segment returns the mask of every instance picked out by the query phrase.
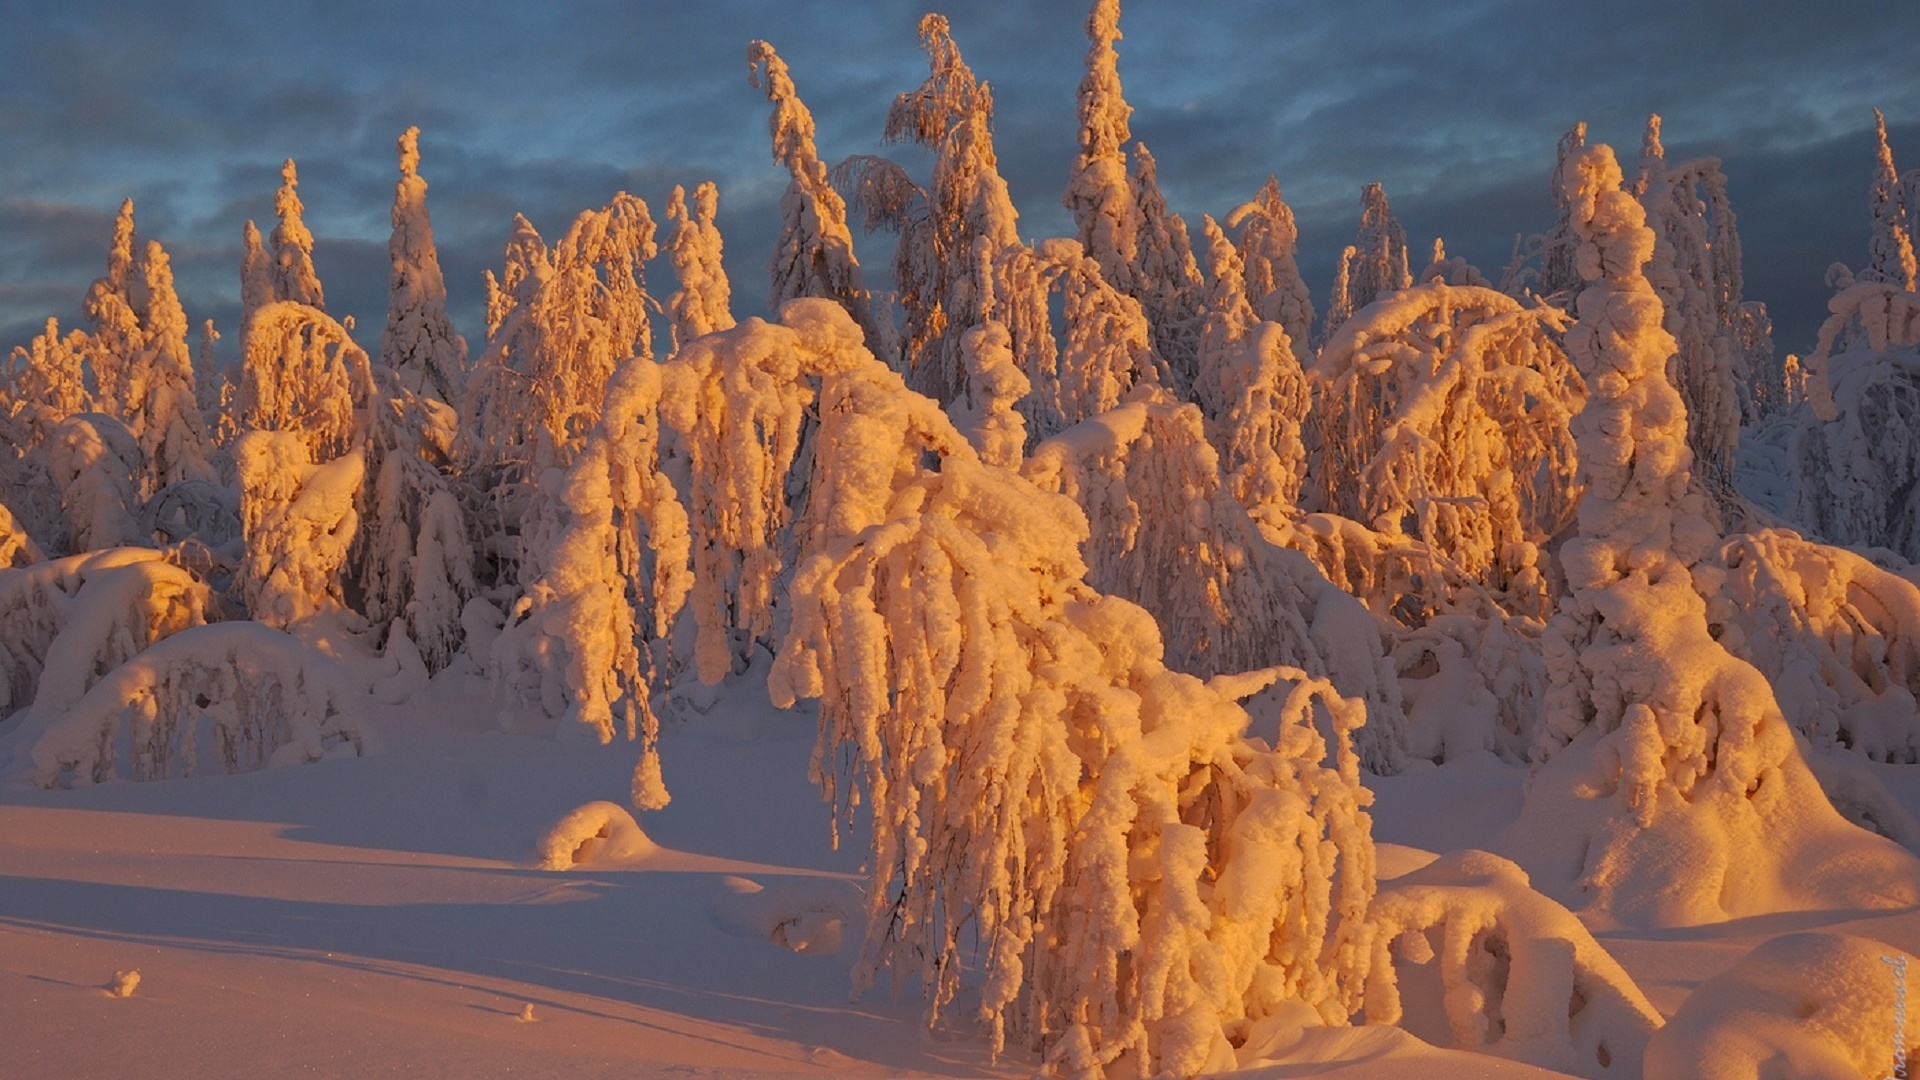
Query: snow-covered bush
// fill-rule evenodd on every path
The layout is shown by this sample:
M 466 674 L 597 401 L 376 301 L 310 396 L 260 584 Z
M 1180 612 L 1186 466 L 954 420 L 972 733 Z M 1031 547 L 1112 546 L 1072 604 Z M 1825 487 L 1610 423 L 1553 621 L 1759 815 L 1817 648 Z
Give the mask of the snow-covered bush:
M 1583 384 L 1557 340 L 1566 323 L 1560 312 L 1549 307 L 1528 308 L 1493 290 L 1434 281 L 1384 298 L 1349 320 L 1324 346 L 1310 374 L 1318 389 L 1307 506 L 1364 522 L 1383 534 L 1412 536 L 1498 597 L 1503 608 L 1518 614 L 1544 616 L 1548 592 L 1539 568 L 1539 548 L 1568 522 L 1575 499 L 1575 447 L 1567 425 L 1583 399 Z M 1428 575 L 1426 602 L 1445 606 L 1444 579 Z
M 981 461 L 932 401 L 908 392 L 899 375 L 857 352 L 858 330 L 833 308 L 808 330 L 834 338 L 852 362 L 824 376 L 815 491 L 831 493 L 795 576 L 793 624 L 768 681 L 777 705 L 818 697 L 822 723 L 814 770 L 840 814 L 857 800 L 873 808 L 867 938 L 858 977 L 863 986 L 885 965 L 923 979 L 935 1018 L 953 1001 L 971 939 L 985 958 L 979 1013 L 999 1049 L 1010 1032 L 1068 1074 L 1195 1072 L 1232 1063 L 1232 1038 L 1288 1002 L 1305 1003 L 1326 1023 L 1341 1024 L 1356 1010 L 1365 967 L 1364 916 L 1373 881 L 1372 846 L 1350 733 L 1365 721 L 1365 705 L 1292 668 L 1208 683 L 1164 668 L 1154 621 L 1139 607 L 1088 588 L 1079 551 L 1088 523 L 1071 502 Z M 1244 737 L 1249 718 L 1233 700 L 1278 680 L 1290 683 L 1274 747 Z
M 572 810 L 546 829 L 536 843 L 537 865 L 540 869 L 555 871 L 570 870 L 577 866 L 627 863 L 658 850 L 627 810 L 612 802 L 592 801 Z
M 110 667 L 172 631 L 204 621 L 211 602 L 205 587 L 184 570 L 164 562 L 162 552 L 143 548 L 122 548 L 92 552 L 0 571 L 0 719 L 33 703 L 40 692 L 42 675 L 52 657 L 64 654 L 63 669 L 51 677 L 67 689 L 58 695 L 63 705 Z M 70 627 L 75 631 L 56 647 Z
M 1876 940 L 1829 932 L 1805 932 L 1774 937 L 1755 948 L 1733 966 L 1699 984 L 1646 1047 L 1644 1080 L 1759 1080 L 1788 1076 L 1810 1080 L 1851 1080 L 1905 1075 L 1907 1057 L 1920 1047 L 1920 1025 L 1907 1020 L 1908 967 L 1920 964 L 1910 953 Z
M 1630 978 L 1570 911 L 1531 888 L 1526 874 L 1512 862 L 1484 851 L 1470 850 L 1451 854 L 1382 885 L 1368 913 L 1374 924 L 1374 976 L 1365 999 L 1368 1023 L 1402 1023 L 1402 997 L 1412 986 L 1436 981 L 1431 970 L 1420 971 L 1438 959 L 1437 981 L 1452 1046 L 1590 1078 L 1638 1078 L 1642 1053 L 1663 1019 Z
M 1389 646 L 1406 710 L 1406 747 L 1411 756 L 1441 763 L 1480 751 L 1489 751 L 1510 762 L 1525 761 L 1532 747 L 1546 685 L 1546 670 L 1540 643 L 1541 624 L 1531 619 L 1511 618 L 1496 610 L 1483 617 L 1451 613 L 1434 615 L 1415 628 L 1396 628 Z
M 214 766 L 227 773 L 363 754 L 368 740 L 353 699 L 329 659 L 282 632 L 251 622 L 226 622 L 189 628 L 158 642 L 117 667 L 77 701 L 34 743 L 32 780 L 42 786 L 84 786 L 112 778 L 150 780 L 196 775 Z
M 1579 533 L 1560 548 L 1569 589 L 1543 640 L 1549 675 L 1545 720 L 1536 749 L 1547 760 L 1532 776 L 1522 821 L 1554 820 L 1556 829 L 1514 828 L 1501 842 L 1541 888 L 1596 922 L 1687 926 L 1755 913 L 1802 908 L 1904 906 L 1920 900 L 1920 860 L 1843 820 L 1826 800 L 1804 762 L 1765 677 L 1713 639 L 1691 572 L 1715 544 L 1705 496 L 1689 482 L 1684 408 L 1665 371 L 1674 341 L 1662 325 L 1660 303 L 1643 271 L 1655 244 L 1641 205 L 1623 190 L 1611 149 L 1594 145 L 1570 159 L 1578 265 L 1590 283 L 1575 302 L 1579 320 L 1568 332 L 1568 352 L 1587 379 L 1590 397 L 1573 422 L 1585 495 L 1578 510 Z

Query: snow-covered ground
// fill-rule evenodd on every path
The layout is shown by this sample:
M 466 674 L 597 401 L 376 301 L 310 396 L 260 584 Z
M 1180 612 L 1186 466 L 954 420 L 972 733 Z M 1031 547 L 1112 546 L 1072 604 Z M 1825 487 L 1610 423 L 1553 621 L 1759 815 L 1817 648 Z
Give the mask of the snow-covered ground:
M 1035 1065 L 1019 1052 L 990 1064 L 984 1042 L 963 1031 L 924 1031 L 916 986 L 848 1001 L 860 924 L 859 837 L 833 850 L 826 808 L 805 775 L 814 737 L 812 716 L 775 712 L 754 683 L 731 684 L 702 715 L 689 708 L 667 721 L 662 754 L 674 802 L 639 819 L 656 850 L 564 871 L 536 870 L 540 835 L 571 809 L 594 800 L 623 801 L 637 751 L 499 731 L 484 681 L 454 670 L 402 706 L 362 703 L 386 746 L 378 756 L 232 775 L 59 791 L 0 789 L 0 1074 L 11 1078 L 349 1076 L 1029 1076 Z M 1417 867 L 1431 854 L 1486 844 L 1519 813 L 1525 770 L 1483 754 L 1389 778 L 1371 778 L 1383 879 Z M 1766 916 L 1690 930 L 1599 935 L 1657 1007 L 1670 1016 L 1692 989 L 1767 940 L 1791 931 L 1833 929 L 1920 949 L 1920 912 L 1857 918 L 1835 913 Z M 1541 1077 L 1561 1074 L 1487 1056 L 1433 1047 L 1396 1028 L 1316 1030 L 1245 1074 L 1263 1077 Z M 1920 813 L 1920 766 L 1883 766 L 1890 787 Z M 1439 1022 L 1439 1005 L 1408 987 L 1408 1028 Z M 115 999 L 107 984 L 128 969 L 141 973 L 133 995 Z

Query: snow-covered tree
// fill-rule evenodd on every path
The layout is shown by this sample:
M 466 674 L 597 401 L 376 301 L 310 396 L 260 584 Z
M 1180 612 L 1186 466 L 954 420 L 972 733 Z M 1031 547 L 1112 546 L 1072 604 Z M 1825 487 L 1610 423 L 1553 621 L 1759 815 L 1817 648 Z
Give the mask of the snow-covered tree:
M 611 377 L 602 413 L 567 475 L 557 500 L 561 516 L 553 549 L 540 576 L 527 589 L 491 652 L 493 678 L 523 700 L 534 699 L 568 731 L 586 730 L 605 743 L 615 736 L 616 708 L 624 717 L 627 737 L 645 739 L 630 793 L 635 806 L 656 810 L 669 800 L 655 746 L 659 723 L 650 703 L 658 667 L 651 642 L 665 638 L 691 587 L 688 518 L 672 483 L 660 468 L 662 367 L 649 358 L 631 357 Z
M 999 321 L 988 321 L 969 330 L 962 342 L 968 388 L 947 408 L 954 424 L 986 462 L 1003 468 L 1016 469 L 1025 455 L 1027 420 L 1015 407 L 1032 390 L 1031 382 L 1015 362 L 1010 333 Z
M 1418 282 L 1440 281 L 1450 285 L 1461 286 L 1491 287 L 1492 283 L 1463 256 L 1448 256 L 1443 238 L 1435 237 L 1429 264 L 1418 276 Z
M 210 482 L 217 479 L 207 457 L 213 449 L 198 402 L 195 374 L 187 338 L 188 320 L 176 294 L 169 256 L 157 241 L 149 241 L 142 264 L 148 302 L 144 344 L 133 359 L 126 388 L 129 427 L 141 444 L 145 467 L 139 488 L 144 499 L 171 485 L 189 482 Z
M 241 428 L 296 434 L 306 448 L 308 462 L 328 461 L 350 450 L 357 435 L 354 384 L 365 381 L 369 360 L 344 327 L 315 307 L 284 300 L 259 309 L 246 326 L 240 399 Z
M 710 182 L 698 185 L 690 207 L 681 186 L 674 187 L 667 209 L 667 218 L 678 224 L 667 248 L 680 287 L 668 298 L 667 309 L 671 319 L 671 339 L 675 352 L 683 345 L 707 333 L 730 328 L 736 324 L 730 308 L 730 285 L 722 259 L 722 237 L 714 222 L 717 209 L 717 188 Z
M 1582 399 L 1582 382 L 1557 340 L 1567 321 L 1554 307 L 1529 307 L 1490 289 L 1434 281 L 1380 300 L 1350 320 L 1323 347 L 1312 374 L 1317 390 L 1315 458 L 1309 476 L 1307 506 L 1356 520 L 1383 534 L 1416 538 L 1513 613 L 1544 617 L 1548 598 L 1538 550 L 1569 521 L 1575 502 L 1575 445 L 1567 428 Z M 1474 611 L 1473 597 L 1450 597 L 1444 574 L 1428 580 L 1426 602 L 1440 610 L 1458 601 Z
M 1124 292 L 1133 292 L 1139 219 L 1127 170 L 1125 147 L 1131 136 L 1128 120 L 1132 111 L 1122 95 L 1115 43 L 1121 39 L 1119 0 L 1094 0 L 1085 25 L 1090 42 L 1084 75 L 1078 89 L 1079 150 L 1063 200 L 1073 216 L 1082 246 L 1110 285 Z
M 1236 496 L 1257 519 L 1277 522 L 1288 517 L 1298 503 L 1307 463 L 1301 428 L 1308 412 L 1308 385 L 1282 324 L 1258 320 L 1247 297 L 1239 254 L 1210 215 L 1203 219 L 1211 274 L 1193 392 L 1212 422 L 1211 432 Z
M 0 503 L 0 569 L 16 568 L 42 561 L 45 557 L 31 535 L 4 503 Z
M 1366 700 L 1368 719 L 1354 739 L 1364 765 L 1375 772 L 1397 772 L 1405 760 L 1397 684 L 1383 660 L 1380 633 L 1365 609 L 1326 580 L 1302 554 L 1270 544 L 1232 493 L 1194 404 L 1163 401 L 1131 401 L 1041 442 L 1020 471 L 1040 488 L 1071 497 L 1089 521 L 1090 534 L 1083 547 L 1089 585 L 1147 609 L 1161 629 L 1168 667 L 1206 677 L 1284 664 L 1329 677 L 1342 694 Z
M 1168 207 L 1158 182 L 1157 162 L 1144 143 L 1135 142 L 1132 181 L 1134 203 L 1140 218 L 1133 291 L 1145 310 L 1152 330 L 1155 351 L 1170 368 L 1176 393 L 1185 393 L 1194 376 L 1203 316 L 1201 310 L 1205 286 L 1184 221 Z
M 1393 213 L 1380 183 L 1369 183 L 1363 187 L 1361 195 L 1361 219 L 1348 263 L 1349 304 L 1356 313 L 1388 293 L 1411 287 L 1413 282 L 1409 267 L 1406 236 L 1404 230 Z M 1337 333 L 1338 327 L 1328 326 L 1328 334 Z
M 276 191 L 275 206 L 278 222 L 271 236 L 272 252 L 273 299 L 296 302 L 324 310 L 324 293 L 312 261 L 313 236 L 304 223 L 303 216 L 304 207 L 297 193 L 297 170 L 292 158 L 283 163 L 281 170 L 282 186 Z M 248 282 L 249 272 L 243 261 L 243 292 Z M 246 257 L 253 256 L 250 248 Z
M 934 402 L 908 392 L 899 375 L 859 353 L 859 331 L 836 309 L 804 313 L 807 333 L 833 361 L 823 377 L 815 492 L 831 492 L 795 577 L 793 626 L 768 681 L 777 705 L 818 697 L 822 722 L 814 769 L 839 813 L 857 801 L 872 808 L 868 932 L 856 985 L 868 986 L 882 965 L 923 980 L 934 1019 L 954 1001 L 968 954 L 984 957 L 978 1014 L 999 1050 L 1009 1037 L 1038 1050 L 1064 1074 L 1191 1074 L 1234 1062 L 1226 1031 L 1300 1004 L 1321 1023 L 1343 1024 L 1358 1006 L 1366 964 L 1365 910 L 1373 889 L 1370 825 L 1349 739 L 1365 708 L 1297 670 L 1276 669 L 1209 683 L 1164 668 L 1155 623 L 1141 608 L 1089 589 L 1078 550 L 1088 526 L 1071 502 L 980 461 Z M 1247 738 L 1249 717 L 1233 700 L 1278 683 L 1284 702 L 1272 740 Z M 1324 706 L 1331 740 L 1313 722 Z
M 1795 480 L 1795 518 L 1830 543 L 1890 547 L 1911 559 L 1920 558 L 1920 500 L 1912 495 L 1920 475 L 1920 327 L 1920 296 L 1889 283 L 1868 281 L 1853 285 L 1835 296 L 1808 364 L 1807 395 L 1811 407 L 1793 437 L 1789 459 Z
M 1687 408 L 1689 446 L 1694 456 L 1694 477 L 1708 488 L 1723 522 L 1744 517 L 1732 480 L 1742 418 L 1751 414 L 1751 372 L 1742 369 L 1749 349 L 1742 347 L 1739 328 L 1742 286 L 1740 242 L 1718 159 L 1703 158 L 1672 166 L 1665 159 L 1659 115 L 1648 118 L 1637 188 L 1656 236 L 1656 255 L 1647 273 L 1663 303 L 1667 329 L 1679 344 L 1668 371 Z
M 1109 282 L 1097 262 L 1082 252 L 1062 250 L 1057 259 L 1059 270 L 1053 286 L 1060 294 L 1065 336 L 1059 347 L 1058 376 L 1039 386 L 1039 392 L 1051 396 L 1050 411 L 1058 416 L 1062 429 L 1112 409 L 1128 396 L 1170 384 L 1170 376 L 1152 348 L 1151 328 L 1141 303 Z M 1043 428 L 1033 432 L 1039 438 L 1055 433 Z
M 419 174 L 418 127 L 410 127 L 398 140 L 400 174 L 391 215 L 389 307 L 381 344 L 381 363 L 400 374 L 400 385 L 412 393 L 428 396 L 442 402 L 457 403 L 461 397 L 467 357 L 466 341 L 456 333 L 446 312 L 446 290 L 426 202 L 428 184 Z
M 927 193 L 929 253 L 914 256 L 912 266 L 926 268 L 928 277 L 912 284 L 917 302 L 908 304 L 904 356 L 917 388 L 942 402 L 952 402 L 963 390 L 965 375 L 961 342 L 967 330 L 991 316 L 985 305 L 994 262 L 1005 249 L 1018 246 L 1017 214 L 998 169 L 991 135 L 992 101 L 990 86 L 978 80 L 965 62 L 944 15 L 928 14 L 920 22 L 920 37 L 929 59 L 929 77 L 918 87 L 897 96 L 888 114 L 884 135 L 887 142 L 909 141 L 928 147 L 936 157 Z
M 1874 111 L 1877 144 L 1876 170 L 1869 197 L 1872 226 L 1867 264 L 1855 280 L 1887 283 L 1910 292 L 1920 287 L 1913 240 L 1915 216 L 1920 210 L 1905 199 L 1905 192 L 1889 143 L 1883 114 L 1877 107 Z
M 1588 399 L 1573 423 L 1585 493 L 1578 510 L 1579 533 L 1560 549 L 1568 589 L 1544 639 L 1549 675 L 1546 717 L 1523 820 L 1554 820 L 1560 828 L 1511 830 L 1501 845 L 1533 874 L 1535 886 L 1604 923 L 1688 925 L 1792 907 L 1883 907 L 1920 901 L 1920 863 L 1893 844 L 1844 822 L 1821 793 L 1764 677 L 1713 638 L 1691 571 L 1715 545 L 1705 497 L 1690 482 L 1684 406 L 1665 369 L 1675 346 L 1646 270 L 1657 242 L 1641 203 L 1623 188 L 1612 150 L 1595 144 L 1569 159 L 1577 264 L 1590 283 L 1575 302 L 1579 320 L 1567 333 L 1567 351 L 1588 382 Z
M 830 183 L 828 169 L 817 154 L 813 116 L 799 97 L 786 64 L 766 41 L 754 41 L 748 46 L 749 80 L 755 88 L 763 88 L 774 109 L 769 121 L 774 159 L 788 168 L 792 179 L 781 200 L 782 228 L 769 261 L 771 280 L 768 305 L 775 310 L 787 300 L 804 297 L 825 297 L 843 305 L 863 329 L 870 350 L 881 356 L 893 350 L 891 317 L 875 309 L 853 249 L 845 201 Z
M 92 394 L 98 410 L 117 419 L 126 416 L 128 374 L 136 353 L 144 344 L 142 299 L 134 293 L 139 282 L 135 275 L 134 207 L 131 199 L 125 200 L 119 210 L 109 253 L 107 274 L 92 283 L 82 309 L 94 328 L 86 340 L 86 361 L 94 383 Z
M 137 439 L 120 421 L 100 413 L 82 413 L 64 419 L 48 433 L 45 445 L 51 485 L 58 492 L 69 552 L 145 544 L 148 539 L 139 527 L 138 514 L 142 501 L 137 487 L 144 462 Z
M 241 515 L 246 554 L 235 580 L 252 620 L 281 630 L 316 613 L 343 607 L 342 582 L 360 519 L 356 506 L 365 471 L 364 454 L 356 449 L 316 464 L 309 441 L 297 430 L 252 429 L 240 435 L 232 447 L 241 493 Z
M 1246 295 L 1256 315 L 1263 320 L 1282 324 L 1290 340 L 1302 348 L 1311 338 L 1315 316 L 1312 299 L 1296 262 L 1298 234 L 1293 213 L 1282 197 L 1278 182 L 1271 174 L 1254 199 L 1235 208 L 1225 219 L 1226 227 L 1241 229 L 1237 244 L 1245 272 Z
M 254 221 L 248 219 L 243 229 L 243 252 L 240 270 L 241 322 L 243 335 L 254 314 L 277 299 L 274 260 L 266 249 L 261 235 Z
M 1516 235 L 1513 262 L 1506 268 L 1499 286 L 1499 290 L 1520 299 L 1532 294 L 1555 306 L 1567 307 L 1584 283 L 1572 259 L 1579 242 L 1571 227 L 1571 196 L 1567 181 L 1567 161 L 1586 146 L 1587 124 L 1582 120 L 1563 134 L 1557 145 L 1555 166 L 1549 179 L 1549 190 L 1556 207 L 1556 220 L 1547 232 L 1524 238 Z

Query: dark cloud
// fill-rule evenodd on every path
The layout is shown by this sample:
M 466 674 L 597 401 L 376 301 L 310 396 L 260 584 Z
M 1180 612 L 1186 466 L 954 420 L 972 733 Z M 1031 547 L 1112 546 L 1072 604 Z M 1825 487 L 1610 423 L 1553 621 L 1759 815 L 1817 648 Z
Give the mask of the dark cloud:
M 9 14 L 0 63 L 0 348 L 25 339 L 50 312 L 70 319 L 101 264 L 119 199 L 135 197 L 142 233 L 169 245 L 191 315 L 231 321 L 236 312 L 240 224 L 251 216 L 268 228 L 281 158 L 295 157 L 331 308 L 358 315 L 363 341 L 378 341 L 396 134 L 417 123 L 456 318 L 470 338 L 480 336 L 480 271 L 496 263 L 513 214 L 522 211 L 549 237 L 623 187 L 661 208 L 671 185 L 716 180 L 738 308 L 759 311 L 783 176 L 768 158 L 765 98 L 746 84 L 745 44 L 763 37 L 780 49 L 818 122 L 822 155 L 887 152 L 924 163 L 912 148 L 882 148 L 878 138 L 891 97 L 924 77 L 915 6 L 868 0 L 453 5 L 391 1 L 185 3 L 36 5 Z M 1543 5 L 1512 0 L 1462 0 L 1453 4 L 1129 1 L 1119 51 L 1136 134 L 1153 146 L 1170 200 L 1191 219 L 1228 210 L 1275 173 L 1301 219 L 1303 268 L 1320 294 L 1355 223 L 1360 185 L 1383 181 L 1420 256 L 1435 234 L 1496 276 L 1516 233 L 1539 231 L 1551 215 L 1544 186 L 1556 138 L 1576 119 L 1632 156 L 1647 112 L 1664 113 L 1670 157 L 1712 153 L 1724 158 L 1746 243 L 1748 293 L 1773 304 L 1784 347 L 1805 350 L 1823 307 L 1826 263 L 1862 255 L 1871 105 L 1887 108 L 1908 163 L 1920 152 L 1920 82 L 1909 75 L 1920 10 L 1910 3 L 1819 5 L 1779 0 Z M 1030 238 L 1071 228 L 1058 197 L 1074 153 L 1074 92 L 1086 47 L 1081 0 L 1018 5 L 970 0 L 944 6 L 969 63 L 995 87 L 997 152 Z M 891 253 L 890 236 L 855 237 L 876 277 Z

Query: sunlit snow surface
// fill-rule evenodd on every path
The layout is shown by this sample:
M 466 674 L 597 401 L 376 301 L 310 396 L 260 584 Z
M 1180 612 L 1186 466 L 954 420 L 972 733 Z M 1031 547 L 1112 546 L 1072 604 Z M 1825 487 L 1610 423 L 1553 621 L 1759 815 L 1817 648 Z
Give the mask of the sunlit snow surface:
M 859 917 L 859 835 L 833 851 L 826 809 L 806 779 L 812 717 L 772 711 L 757 684 L 741 683 L 668 719 L 662 757 L 676 795 L 669 809 L 637 817 L 658 850 L 560 872 L 536 871 L 540 835 L 583 802 L 624 797 L 636 751 L 497 731 L 483 680 L 454 672 L 402 706 L 364 705 L 388 746 L 378 757 L 158 783 L 112 783 L 84 791 L 0 790 L 0 1072 L 5 1077 L 524 1076 L 1026 1076 L 1035 1064 L 1019 1053 L 990 1066 L 982 1042 L 962 1032 L 923 1033 L 917 989 L 847 1002 Z M 1484 844 L 1518 812 L 1524 770 L 1483 755 L 1373 783 L 1383 879 L 1418 867 L 1430 853 Z M 1920 914 L 1857 919 L 1829 913 L 1768 916 L 1694 930 L 1600 936 L 1659 1009 L 1670 1015 L 1692 988 L 1775 935 L 1818 927 L 1893 942 L 1920 943 Z M 1555 1073 L 1495 1058 L 1434 1048 L 1395 1028 L 1311 1031 L 1256 1077 L 1542 1077 Z M 1913 810 L 1916 767 L 1885 767 Z M 138 969 L 141 982 L 125 1000 L 108 993 L 116 972 Z M 1409 1027 L 1437 1014 L 1437 1003 L 1408 1000 Z

